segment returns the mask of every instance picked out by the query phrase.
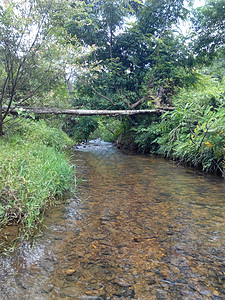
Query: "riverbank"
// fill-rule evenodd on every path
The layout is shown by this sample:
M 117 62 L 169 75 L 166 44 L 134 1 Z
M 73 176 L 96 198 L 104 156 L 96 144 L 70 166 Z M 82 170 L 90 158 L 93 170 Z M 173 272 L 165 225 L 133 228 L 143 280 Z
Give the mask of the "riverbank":
M 219 110 L 212 110 L 210 119 L 199 117 L 198 122 L 194 120 L 187 120 L 183 110 L 177 107 L 173 112 L 166 113 L 165 115 L 156 118 L 146 117 L 144 121 L 139 119 L 136 120 L 136 124 L 125 125 L 123 130 L 116 139 L 117 148 L 130 150 L 139 153 L 148 154 L 156 156 L 161 156 L 174 161 L 180 164 L 193 167 L 204 172 L 218 175 L 224 177 L 225 167 L 224 163 L 225 153 L 225 128 L 224 123 L 225 110 L 222 106 Z M 191 111 L 189 116 L 191 117 Z
M 67 135 L 58 129 L 51 128 L 46 125 L 44 121 L 36 122 L 29 120 L 24 120 L 18 123 L 17 129 L 13 133 L 11 131 L 8 137 L 6 134 L 0 141 L 0 196 L 1 200 L 0 205 L 0 225 L 2 229 L 7 225 L 20 224 L 21 235 L 25 233 L 30 236 L 37 226 L 43 219 L 44 212 L 47 207 L 54 204 L 58 198 L 62 196 L 64 192 L 70 188 L 74 175 L 74 171 L 70 164 L 68 159 L 62 150 L 67 146 L 73 144 Z M 4 245 L 4 236 L 1 241 Z
M 174 110 L 161 115 L 147 116 L 141 116 L 131 119 L 124 122 L 117 142 L 120 146 L 144 153 L 150 153 L 154 155 L 160 155 L 186 165 L 192 166 L 206 172 L 224 176 L 225 142 L 225 109 L 224 105 L 225 97 L 225 80 L 218 81 L 205 77 L 206 84 L 194 89 L 184 89 L 174 96 L 172 103 Z

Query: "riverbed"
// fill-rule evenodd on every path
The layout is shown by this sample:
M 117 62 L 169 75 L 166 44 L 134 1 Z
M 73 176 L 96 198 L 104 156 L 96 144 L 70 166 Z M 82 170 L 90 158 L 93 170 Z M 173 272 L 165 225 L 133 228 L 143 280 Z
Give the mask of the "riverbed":
M 63 203 L 47 211 L 41 233 L 34 243 L 28 241 L 22 242 L 12 254 L 0 256 L 0 299 L 30 299 L 34 300 L 65 299 L 85 299 L 89 300 L 132 299 L 148 300 L 155 299 L 225 299 L 225 184 L 224 179 L 213 176 L 158 158 L 121 152 L 111 144 L 100 141 L 94 141 L 89 144 L 77 147 L 71 154 L 71 162 L 76 166 L 78 179 L 83 179 L 74 195 L 69 195 Z

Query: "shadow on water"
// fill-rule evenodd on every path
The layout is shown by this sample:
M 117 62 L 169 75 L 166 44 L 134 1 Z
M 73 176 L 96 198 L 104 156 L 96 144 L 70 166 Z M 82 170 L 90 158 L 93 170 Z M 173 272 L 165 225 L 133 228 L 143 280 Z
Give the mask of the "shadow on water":
M 33 247 L 27 242 L 22 243 L 12 255 L 0 257 L 0 299 L 85 299 L 89 300 L 118 299 L 225 299 L 225 234 L 224 230 L 225 220 L 225 203 L 224 198 L 225 184 L 222 179 L 206 175 L 194 170 L 180 167 L 162 159 L 122 153 L 110 144 L 98 140 L 86 145 L 80 145 L 73 151 L 71 160 L 76 166 L 78 176 L 85 180 L 80 186 L 76 197 L 68 198 L 65 203 L 49 210 L 46 217 L 42 235 L 36 241 Z

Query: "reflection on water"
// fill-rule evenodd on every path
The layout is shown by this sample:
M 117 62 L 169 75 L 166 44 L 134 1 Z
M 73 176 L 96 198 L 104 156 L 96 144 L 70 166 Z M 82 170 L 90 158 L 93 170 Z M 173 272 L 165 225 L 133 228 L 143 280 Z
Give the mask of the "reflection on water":
M 63 204 L 49 211 L 42 234 L 32 248 L 28 242 L 21 244 L 18 250 L 11 256 L 0 258 L 0 299 L 114 299 L 225 299 L 225 204 L 224 197 L 225 185 L 223 180 L 212 176 L 206 176 L 190 169 L 175 166 L 173 163 L 160 159 L 122 153 L 107 143 L 94 143 L 74 151 L 72 161 L 77 167 L 77 174 L 85 180 L 80 186 L 77 197 L 69 199 Z

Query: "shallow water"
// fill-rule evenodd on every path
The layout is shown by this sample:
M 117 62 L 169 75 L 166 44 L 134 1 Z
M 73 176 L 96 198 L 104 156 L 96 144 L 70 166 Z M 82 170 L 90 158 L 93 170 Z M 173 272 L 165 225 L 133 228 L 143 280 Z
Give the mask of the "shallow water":
M 99 299 L 225 299 L 225 183 L 222 179 L 176 165 L 171 162 L 161 159 L 122 153 L 110 144 L 98 141 L 85 147 L 80 147 L 73 151 L 71 160 L 77 167 L 77 176 L 85 180 L 80 186 L 76 197 L 68 197 L 65 203 L 50 209 L 47 213 L 42 234 L 36 240 L 33 246 L 28 242 L 23 242 L 11 256 L 0 256 L 0 299 Z

